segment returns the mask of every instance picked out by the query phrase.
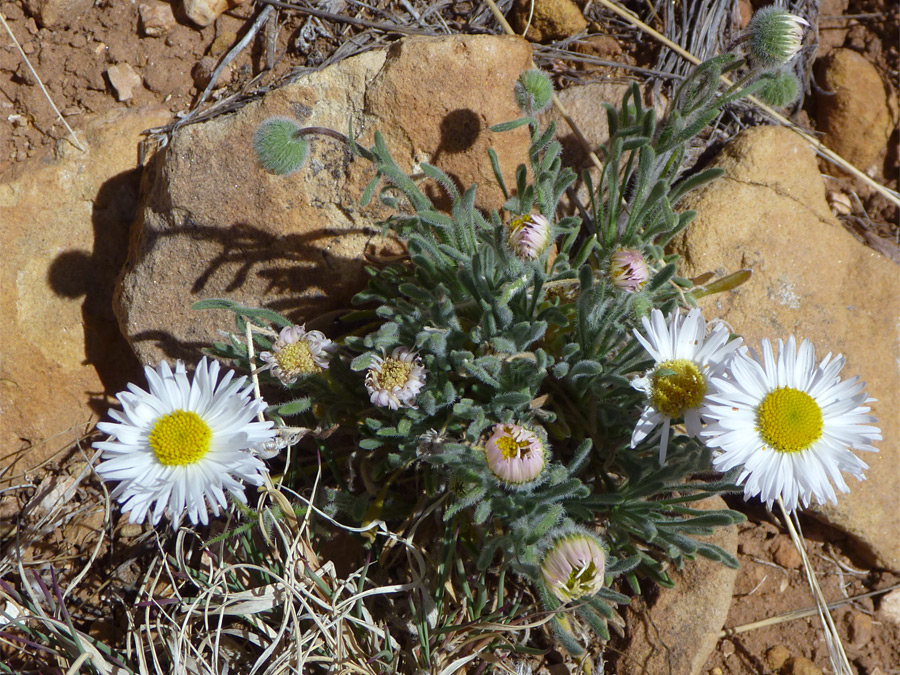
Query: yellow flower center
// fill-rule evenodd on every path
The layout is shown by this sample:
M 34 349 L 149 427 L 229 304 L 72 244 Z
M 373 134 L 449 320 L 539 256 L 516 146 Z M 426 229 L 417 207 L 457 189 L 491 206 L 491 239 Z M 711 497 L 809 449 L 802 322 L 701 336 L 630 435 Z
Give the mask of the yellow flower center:
M 701 404 L 706 394 L 707 386 L 705 378 L 698 367 L 693 361 L 685 359 L 675 359 L 660 363 L 651 377 L 651 402 L 656 409 L 667 416 L 674 418 L 682 417 L 685 410 L 697 407 Z
M 501 451 L 503 458 L 507 460 L 518 458 L 526 457 L 530 455 L 530 443 L 526 440 L 517 440 L 509 434 L 505 434 L 496 441 L 496 445 Z
M 409 380 L 409 376 L 412 369 L 412 363 L 408 363 L 391 357 L 385 358 L 375 378 L 378 387 L 391 392 L 396 386 L 401 388 L 407 384 Z
M 769 393 L 758 407 L 756 413 L 757 429 L 766 445 L 777 451 L 785 453 L 799 452 L 808 448 L 821 437 L 823 428 L 823 418 L 821 408 L 808 393 L 787 387 L 781 387 Z
M 564 587 L 563 592 L 571 599 L 577 599 L 589 595 L 593 595 L 596 591 L 596 578 L 599 571 L 593 560 L 584 565 L 571 571 Z
M 530 220 L 530 216 L 526 215 L 520 215 L 515 218 L 510 222 L 509 226 L 509 230 L 510 234 L 514 234 L 524 227 Z
M 319 372 L 322 370 L 316 363 L 312 355 L 307 340 L 300 340 L 286 345 L 275 354 L 275 359 L 279 367 L 285 374 L 289 375 L 310 374 Z
M 209 452 L 212 432 L 209 426 L 199 415 L 190 411 L 177 410 L 157 419 L 148 437 L 149 444 L 160 463 L 166 466 L 182 466 L 195 463 Z

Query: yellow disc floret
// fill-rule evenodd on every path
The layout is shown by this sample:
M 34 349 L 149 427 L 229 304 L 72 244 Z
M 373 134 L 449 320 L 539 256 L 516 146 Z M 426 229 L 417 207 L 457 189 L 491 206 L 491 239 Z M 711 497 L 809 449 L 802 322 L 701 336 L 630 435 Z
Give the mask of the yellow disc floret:
M 311 374 L 320 372 L 322 369 L 315 361 L 306 340 L 300 340 L 296 342 L 289 343 L 275 353 L 275 359 L 279 367 L 286 375 L 291 376 Z
M 701 404 L 706 394 L 707 387 L 705 378 L 698 367 L 693 361 L 686 359 L 674 359 L 660 363 L 651 377 L 651 403 L 660 412 L 670 417 L 675 418 L 681 417 L 685 410 L 697 407 Z
M 148 437 L 149 444 L 160 463 L 166 466 L 182 466 L 195 463 L 209 452 L 212 433 L 207 423 L 198 415 L 192 411 L 176 410 L 157 419 Z
M 777 451 L 787 453 L 799 452 L 808 448 L 821 437 L 823 428 L 823 417 L 821 409 L 813 398 L 805 392 L 787 387 L 780 387 L 767 394 L 757 409 L 756 414 L 757 430 L 767 446 Z
M 413 364 L 405 362 L 401 360 L 389 357 L 384 359 L 375 377 L 378 387 L 391 392 L 395 387 L 401 388 L 408 383 Z
M 511 435 L 507 434 L 497 439 L 496 444 L 501 451 L 503 458 L 508 460 L 530 455 L 530 444 L 528 440 L 518 440 Z
M 597 591 L 599 570 L 593 560 L 587 562 L 580 567 L 572 570 L 567 578 L 563 587 L 558 589 L 561 594 L 569 599 L 577 599 L 586 596 L 594 595 Z

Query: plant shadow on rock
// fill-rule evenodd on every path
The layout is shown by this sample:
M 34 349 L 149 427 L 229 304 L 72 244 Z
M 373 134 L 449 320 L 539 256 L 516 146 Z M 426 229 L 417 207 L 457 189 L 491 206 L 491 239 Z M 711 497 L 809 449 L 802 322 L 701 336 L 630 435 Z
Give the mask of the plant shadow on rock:
M 440 141 L 429 163 L 440 168 L 442 155 L 457 155 L 468 151 L 474 146 L 483 130 L 482 118 L 471 109 L 461 108 L 449 112 L 440 122 Z M 439 185 L 430 182 L 423 187 L 423 191 L 439 210 L 449 212 L 452 207 L 451 199 Z M 469 186 L 463 184 L 458 175 L 448 170 L 448 175 L 452 178 L 458 189 L 464 192 Z
M 160 238 L 180 237 L 191 242 L 202 242 L 202 248 L 209 253 L 196 268 L 182 270 L 185 283 L 193 280 L 180 307 L 172 310 L 188 312 L 198 321 L 205 321 L 206 312 L 198 313 L 188 309 L 196 300 L 214 297 L 224 297 L 250 305 L 258 305 L 279 312 L 297 323 L 317 323 L 309 319 L 334 310 L 348 308 L 351 296 L 364 287 L 366 279 L 365 268 L 369 261 L 336 253 L 318 243 L 341 236 L 363 235 L 373 239 L 381 234 L 377 227 L 362 227 L 337 231 L 325 229 L 286 235 L 272 233 L 247 223 L 236 223 L 226 227 L 200 224 L 188 219 L 179 227 L 144 233 L 140 254 L 145 257 L 157 244 Z M 196 361 L 208 341 L 183 339 L 174 332 L 155 329 L 136 332 L 132 337 L 133 343 L 151 342 L 170 358 Z M 222 313 L 221 327 L 231 327 L 230 314 Z M 366 249 L 376 248 L 377 255 L 384 249 L 370 241 Z
M 140 372 L 140 364 L 120 330 L 113 309 L 113 297 L 117 278 L 127 256 L 129 230 L 135 216 L 141 169 L 136 169 L 115 175 L 102 184 L 93 202 L 92 221 L 94 233 L 93 251 L 69 250 L 57 256 L 48 270 L 47 279 L 52 290 L 59 296 L 73 299 L 84 296 L 82 307 L 85 351 L 85 362 L 94 366 L 107 394 L 113 394 L 124 389 L 128 382 L 136 380 Z M 95 412 L 104 413 L 107 407 L 105 392 L 91 392 L 89 404 Z

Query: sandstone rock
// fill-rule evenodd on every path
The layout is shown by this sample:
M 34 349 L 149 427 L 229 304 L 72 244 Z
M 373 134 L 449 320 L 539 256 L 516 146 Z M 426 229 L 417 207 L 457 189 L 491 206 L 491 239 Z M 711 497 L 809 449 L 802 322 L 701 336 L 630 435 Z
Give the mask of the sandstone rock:
M 246 2 L 248 0 L 184 0 L 183 6 L 186 16 L 197 25 L 203 27 L 210 25 L 224 12 Z
M 770 669 L 775 672 L 779 671 L 782 667 L 791 657 L 789 649 L 783 645 L 775 645 L 767 650 L 766 655 L 766 662 Z
M 163 2 L 155 2 L 148 4 L 139 5 L 140 26 L 144 36 L 158 37 L 165 36 L 176 24 L 176 22 L 172 8 L 170 4 Z
M 512 94 L 514 81 L 530 64 L 530 46 L 523 39 L 455 36 L 448 38 L 403 41 L 386 51 L 371 51 L 309 75 L 231 114 L 180 129 L 148 175 L 147 196 L 133 232 L 128 265 L 117 294 L 117 310 L 123 330 L 141 360 L 152 364 L 167 356 L 196 360 L 200 348 L 219 338 L 217 330 L 233 328 L 233 318 L 225 312 L 192 312 L 190 305 L 206 297 L 226 297 L 250 306 L 269 306 L 300 322 L 342 306 L 366 283 L 364 252 L 386 245 L 375 222 L 389 213 L 378 205 L 361 210 L 358 197 L 374 174 L 370 163 L 354 159 L 341 143 L 326 137 L 310 137 L 310 151 L 305 168 L 289 179 L 270 175 L 261 170 L 252 152 L 252 136 L 260 123 L 271 116 L 291 117 L 301 125 L 327 127 L 346 134 L 351 122 L 361 144 L 371 146 L 375 130 L 381 130 L 396 162 L 407 171 L 424 161 L 438 165 L 465 187 L 477 182 L 480 208 L 499 208 L 505 200 L 495 181 L 486 149 L 495 148 L 509 185 L 514 184 L 515 167 L 527 158 L 528 134 L 524 129 L 495 135 L 487 127 L 520 116 Z M 429 180 L 421 188 L 440 202 L 444 194 Z
M 37 23 L 46 28 L 65 28 L 92 6 L 94 0 L 24 0 L 24 5 L 27 12 L 36 19 Z
M 588 23 L 578 6 L 571 0 L 516 0 L 510 14 L 510 22 L 517 33 L 535 42 L 545 43 L 570 37 L 586 30 Z
M 673 573 L 675 588 L 662 590 L 651 607 L 638 610 L 630 606 L 626 611 L 628 645 L 617 658 L 616 671 L 620 675 L 635 675 L 647 673 L 677 673 L 685 675 L 697 675 L 716 646 L 718 635 L 727 617 L 737 571 L 719 563 L 698 557 L 695 561 L 689 562 L 681 572 Z M 706 540 L 721 547 L 732 555 L 736 555 L 738 536 L 736 525 L 719 530 Z M 727 508 L 724 500 L 717 496 L 698 502 L 695 507 L 711 509 Z
M 843 46 L 849 30 L 847 21 L 840 21 L 832 20 L 820 21 L 818 28 L 818 45 L 816 57 L 821 58 L 827 55 L 836 48 Z M 835 17 L 843 15 L 849 6 L 849 0 L 821 0 L 819 7 L 819 17 Z
M 900 630 L 900 589 L 896 589 L 884 595 L 879 602 L 876 617 L 879 621 L 891 624 Z
M 823 675 L 823 671 L 812 661 L 804 657 L 794 657 L 786 662 L 781 671 L 781 675 Z
M 106 406 L 104 394 L 114 394 L 139 375 L 136 361 L 117 328 L 111 306 L 115 279 L 125 259 L 128 227 L 134 216 L 138 189 L 137 146 L 141 131 L 169 119 L 166 109 L 114 111 L 89 125 L 78 136 L 89 149 L 85 154 L 64 145 L 65 156 L 54 162 L 21 164 L 0 178 L 0 238 L 5 256 L 0 267 L 0 303 L 4 309 L 0 339 L 0 486 L 20 483 L 24 475 L 80 438 Z
M 128 63 L 121 63 L 109 67 L 106 72 L 111 85 L 115 91 L 116 95 L 118 101 L 123 102 L 134 97 L 134 89 L 142 85 L 142 79 Z
M 859 169 L 872 175 L 877 172 L 876 162 L 880 161 L 883 157 L 892 128 L 887 92 L 877 69 L 864 57 L 856 52 L 846 49 L 836 49 L 826 58 L 817 63 L 818 82 L 823 91 L 816 94 L 818 130 L 824 132 L 824 143 Z
M 726 176 L 689 197 L 684 207 L 698 210 L 699 216 L 673 247 L 684 256 L 681 273 L 690 278 L 709 271 L 723 274 L 750 267 L 755 272 L 749 282 L 730 293 L 712 296 L 700 302 L 707 318 L 723 318 L 751 347 L 758 348 L 760 338 L 808 337 L 816 347 L 818 361 L 830 351 L 848 357 L 842 377 L 862 376 L 870 396 L 878 400 L 872 406 L 884 438 L 879 453 L 861 453 L 869 468 L 866 482 L 849 479 L 850 493 L 839 495 L 837 505 L 814 506 L 809 511 L 854 536 L 877 563 L 900 572 L 900 493 L 895 489 L 900 480 L 900 425 L 895 411 L 900 389 L 900 375 L 897 368 L 900 279 L 895 265 L 855 240 L 833 216 L 825 200 L 825 192 L 814 155 L 798 135 L 780 127 L 761 127 L 747 130 L 726 146 L 714 163 L 727 171 Z

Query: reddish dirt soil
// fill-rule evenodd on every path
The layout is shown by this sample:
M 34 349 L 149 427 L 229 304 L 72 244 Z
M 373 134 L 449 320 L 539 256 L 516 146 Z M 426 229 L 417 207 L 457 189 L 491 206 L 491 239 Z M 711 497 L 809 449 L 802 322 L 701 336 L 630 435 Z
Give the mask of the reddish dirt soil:
M 740 568 L 725 629 L 732 629 L 815 605 L 800 559 L 783 524 L 777 522 L 763 508 L 733 503 L 732 507 L 747 511 L 750 520 L 739 527 L 738 557 Z M 741 632 L 722 639 L 703 670 L 709 675 L 761 675 L 785 673 L 814 673 L 782 662 L 789 658 L 810 660 L 824 673 L 832 673 L 823 630 L 817 616 L 813 615 Z M 860 556 L 852 540 L 838 531 L 803 517 L 807 555 L 813 566 L 825 599 L 829 603 L 891 587 L 900 582 L 900 576 L 874 568 Z M 831 612 L 851 665 L 857 675 L 900 673 L 900 628 L 878 620 L 875 614 L 883 594 L 853 601 Z

